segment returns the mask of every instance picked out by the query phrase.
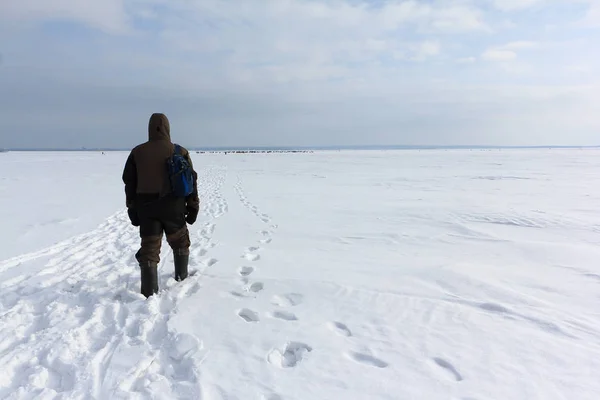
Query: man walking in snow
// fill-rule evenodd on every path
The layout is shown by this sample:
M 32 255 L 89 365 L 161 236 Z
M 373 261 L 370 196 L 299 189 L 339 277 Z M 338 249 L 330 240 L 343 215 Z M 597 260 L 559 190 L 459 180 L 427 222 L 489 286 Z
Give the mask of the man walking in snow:
M 179 281 L 184 280 L 188 274 L 190 239 L 187 225 L 195 222 L 199 212 L 199 201 L 197 187 L 197 174 L 193 169 L 191 158 L 187 149 L 180 147 L 180 151 L 192 168 L 193 178 L 193 192 L 186 197 L 177 197 L 171 194 L 171 190 L 167 166 L 167 161 L 173 154 L 175 149 L 170 136 L 170 122 L 164 114 L 155 113 L 150 116 L 148 128 L 148 141 L 135 147 L 129 155 L 124 168 L 122 178 L 125 185 L 126 204 L 132 225 L 140 227 L 141 247 L 135 255 L 140 267 L 141 279 L 141 293 L 147 298 L 158 292 L 158 283 L 157 268 L 160 261 L 160 254 L 163 232 L 166 234 L 167 242 L 173 250 L 175 271 L 175 279 Z

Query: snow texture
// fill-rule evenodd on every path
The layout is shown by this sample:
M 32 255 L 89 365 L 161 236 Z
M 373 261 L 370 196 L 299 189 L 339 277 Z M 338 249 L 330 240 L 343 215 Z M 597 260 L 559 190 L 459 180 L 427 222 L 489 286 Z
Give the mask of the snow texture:
M 146 301 L 139 293 L 139 271 L 133 256 L 139 245 L 138 231 L 128 223 L 120 177 L 127 153 L 3 153 L 0 157 L 0 217 L 3 222 L 0 251 L 0 399 L 164 399 L 241 400 L 390 399 L 561 399 L 596 400 L 600 392 L 600 173 L 600 152 L 596 150 L 353 151 L 292 154 L 192 154 L 198 171 L 202 211 L 190 231 L 192 242 L 189 279 L 177 283 L 173 278 L 172 253 L 164 240 L 160 266 L 160 293 Z

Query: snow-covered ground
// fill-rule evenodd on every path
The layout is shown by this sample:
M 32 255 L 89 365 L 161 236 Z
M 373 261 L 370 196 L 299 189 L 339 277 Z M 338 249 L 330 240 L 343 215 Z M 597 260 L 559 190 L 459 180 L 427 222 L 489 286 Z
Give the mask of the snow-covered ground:
M 0 387 L 1 399 L 199 399 L 206 400 L 473 399 L 600 399 L 600 150 L 532 150 L 456 151 L 424 151 L 317 152 L 313 154 L 195 155 L 203 212 L 191 230 L 193 243 L 191 269 L 197 273 L 182 283 L 173 282 L 172 254 L 164 241 L 159 295 L 145 301 L 139 294 L 139 272 L 133 257 L 139 243 L 137 230 L 128 223 L 120 174 L 128 153 L 5 153 L 0 155 Z

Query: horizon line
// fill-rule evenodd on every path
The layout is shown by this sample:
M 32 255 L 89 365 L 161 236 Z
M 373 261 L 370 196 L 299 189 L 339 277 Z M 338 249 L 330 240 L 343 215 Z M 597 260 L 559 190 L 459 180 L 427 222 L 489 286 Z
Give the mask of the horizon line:
M 545 149 L 543 148 L 553 149 L 600 148 L 600 145 L 329 145 L 325 146 L 218 146 L 213 146 L 199 147 L 191 146 L 186 148 L 190 151 L 279 151 L 302 150 L 392 150 L 413 149 L 417 150 L 428 149 Z M 83 147 L 77 148 L 65 147 L 47 148 L 25 147 L 4 148 L 0 147 L 0 151 L 8 152 L 29 151 L 35 152 L 70 151 L 129 151 L 134 147 Z

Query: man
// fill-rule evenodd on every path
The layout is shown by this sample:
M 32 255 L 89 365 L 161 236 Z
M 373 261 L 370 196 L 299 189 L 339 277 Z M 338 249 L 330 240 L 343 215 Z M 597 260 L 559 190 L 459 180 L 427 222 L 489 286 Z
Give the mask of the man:
M 135 255 L 140 267 L 141 279 L 141 293 L 147 298 L 158 292 L 158 283 L 157 268 L 160 261 L 160 254 L 163 231 L 166 235 L 167 241 L 173 250 L 175 271 L 175 279 L 179 281 L 184 280 L 188 274 L 190 239 L 186 223 L 193 224 L 196 220 L 199 210 L 199 202 L 197 186 L 197 173 L 193 170 L 193 193 L 186 197 L 175 197 L 171 192 L 167 166 L 167 159 L 173 155 L 175 149 L 170 136 L 170 122 L 163 113 L 153 113 L 150 118 L 148 126 L 148 141 L 135 147 L 131 152 L 126 162 L 122 178 L 125 185 L 126 204 L 132 225 L 140 227 L 141 247 Z M 181 147 L 181 153 L 193 169 L 191 158 L 187 149 Z

